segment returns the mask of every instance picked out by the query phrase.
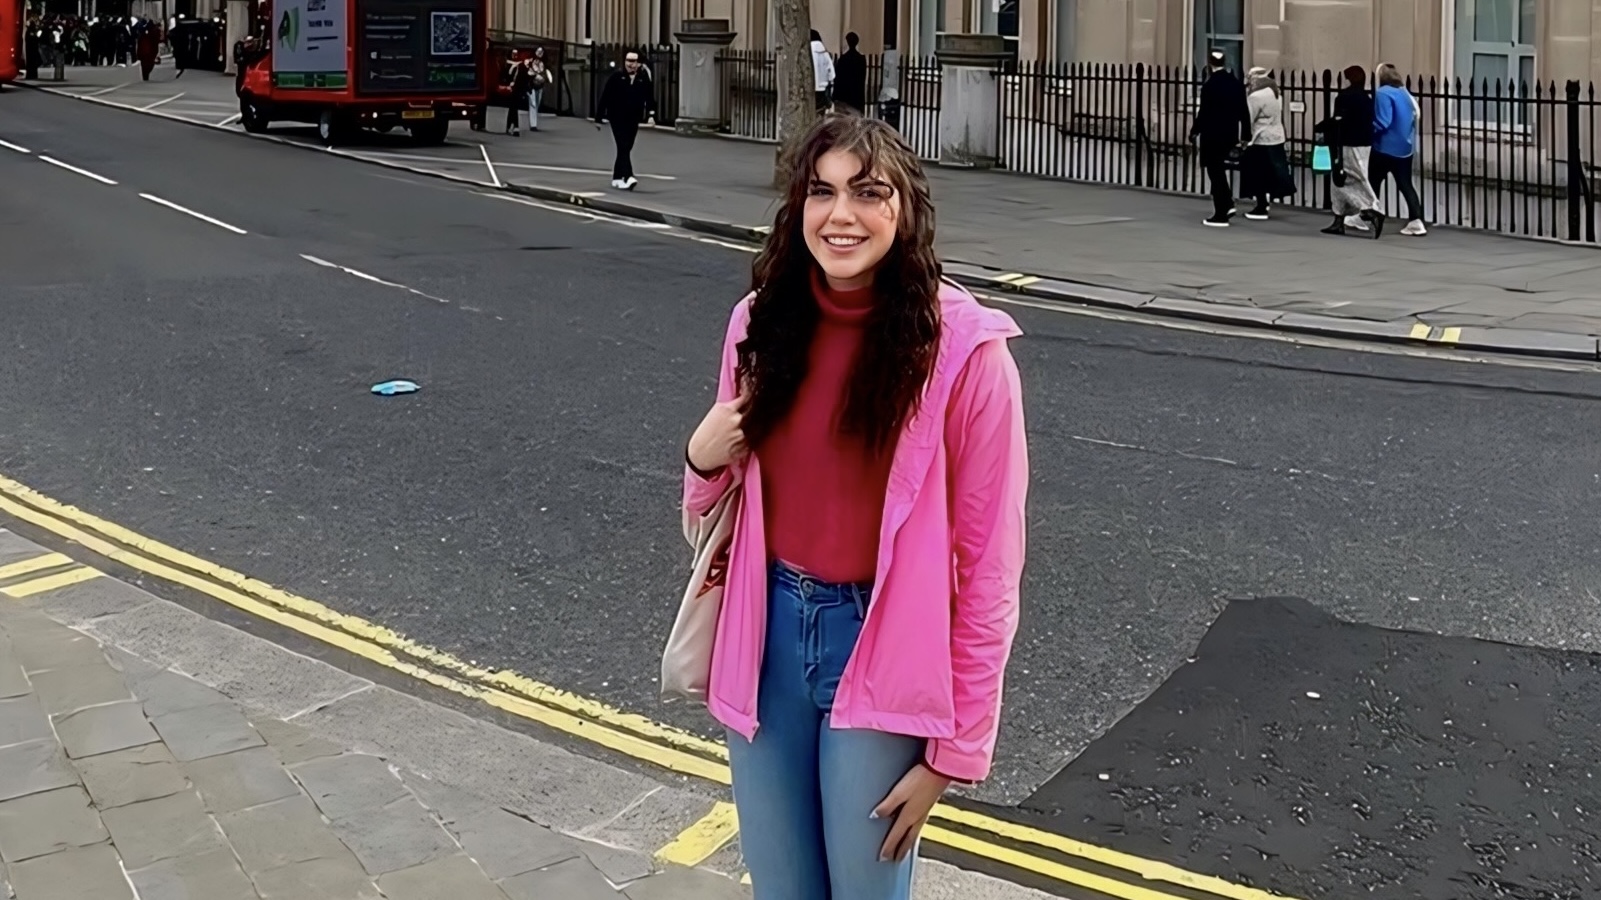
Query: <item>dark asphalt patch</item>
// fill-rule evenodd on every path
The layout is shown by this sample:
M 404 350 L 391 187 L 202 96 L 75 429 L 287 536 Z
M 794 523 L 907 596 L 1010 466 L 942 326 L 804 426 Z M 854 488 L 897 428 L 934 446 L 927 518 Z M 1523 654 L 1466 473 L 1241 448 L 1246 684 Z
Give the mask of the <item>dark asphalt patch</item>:
M 1601 657 L 1345 623 L 1298 599 L 1262 599 L 1230 602 L 1187 664 L 1079 758 L 1024 802 L 1016 818 L 1059 833 L 1299 898 L 1371 896 L 1425 900 L 1575 900 L 1601 896 L 1601 787 L 1595 776 L 1601 765 Z

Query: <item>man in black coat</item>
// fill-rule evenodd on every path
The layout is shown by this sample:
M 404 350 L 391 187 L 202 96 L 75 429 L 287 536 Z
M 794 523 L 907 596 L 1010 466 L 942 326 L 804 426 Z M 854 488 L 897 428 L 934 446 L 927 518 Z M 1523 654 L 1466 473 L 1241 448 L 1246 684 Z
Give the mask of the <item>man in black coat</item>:
M 1234 206 L 1226 161 L 1234 150 L 1249 141 L 1251 124 L 1244 86 L 1236 76 L 1228 70 L 1226 56 L 1222 51 L 1214 50 L 1209 54 L 1207 76 L 1201 90 L 1199 107 L 1190 133 L 1191 140 L 1198 141 L 1201 159 L 1209 181 L 1214 205 L 1214 214 L 1203 222 L 1208 226 L 1228 227 Z
M 860 37 L 856 32 L 849 32 L 845 38 L 848 49 L 837 58 L 836 65 L 836 78 L 833 99 L 837 105 L 843 105 L 859 115 L 866 110 L 867 59 L 858 49 Z
M 623 69 L 613 71 L 602 92 L 596 114 L 596 122 L 610 121 L 616 147 L 612 186 L 619 189 L 632 190 L 637 184 L 631 161 L 631 154 L 641 122 L 648 116 L 654 117 L 655 105 L 650 77 L 642 69 L 638 52 L 628 51 L 625 56 Z

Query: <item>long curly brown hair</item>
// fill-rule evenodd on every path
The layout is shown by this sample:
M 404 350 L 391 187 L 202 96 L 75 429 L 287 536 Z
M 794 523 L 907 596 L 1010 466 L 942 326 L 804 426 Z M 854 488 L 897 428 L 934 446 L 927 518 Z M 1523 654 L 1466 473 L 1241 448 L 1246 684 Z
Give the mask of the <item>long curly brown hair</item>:
M 750 315 L 746 336 L 738 345 L 738 377 L 751 395 L 742 426 L 749 445 L 758 448 L 790 409 L 807 374 L 810 346 L 821 315 L 812 291 L 817 266 L 803 235 L 804 210 L 818 160 L 830 151 L 843 150 L 860 159 L 863 173 L 888 182 L 901 199 L 895 242 L 873 273 L 875 304 L 866 321 L 863 342 L 848 382 L 841 424 L 842 432 L 861 438 L 871 452 L 891 449 L 903 425 L 913 416 L 935 359 L 940 333 L 939 294 L 942 270 L 934 251 L 935 215 L 927 179 L 917 157 L 895 130 L 882 122 L 848 114 L 823 117 L 805 136 L 772 231 L 753 264 Z

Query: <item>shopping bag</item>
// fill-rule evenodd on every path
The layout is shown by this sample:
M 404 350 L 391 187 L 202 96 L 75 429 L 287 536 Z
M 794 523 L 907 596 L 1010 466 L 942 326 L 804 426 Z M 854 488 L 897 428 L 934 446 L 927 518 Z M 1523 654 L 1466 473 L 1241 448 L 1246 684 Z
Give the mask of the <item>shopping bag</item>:
M 1315 145 L 1312 160 L 1312 168 L 1314 172 L 1331 172 L 1333 167 L 1331 151 L 1329 147 L 1322 145 Z

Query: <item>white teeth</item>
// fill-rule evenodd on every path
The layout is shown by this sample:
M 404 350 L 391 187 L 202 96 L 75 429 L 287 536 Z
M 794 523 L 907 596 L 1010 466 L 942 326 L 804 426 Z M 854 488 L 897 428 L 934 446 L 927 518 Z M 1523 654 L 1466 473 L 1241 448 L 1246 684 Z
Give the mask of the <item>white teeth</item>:
M 831 245 L 838 246 L 853 246 L 864 242 L 866 238 L 846 237 L 828 237 L 824 240 Z

